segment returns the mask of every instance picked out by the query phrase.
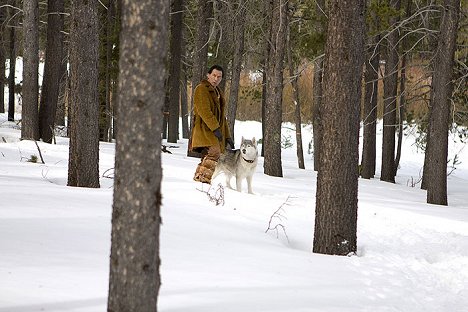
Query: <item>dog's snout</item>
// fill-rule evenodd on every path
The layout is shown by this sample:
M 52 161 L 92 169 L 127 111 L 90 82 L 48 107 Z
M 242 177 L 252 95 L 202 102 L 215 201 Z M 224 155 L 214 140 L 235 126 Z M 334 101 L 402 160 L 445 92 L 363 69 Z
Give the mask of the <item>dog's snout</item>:
M 242 153 L 245 154 L 246 153 L 246 149 L 244 149 L 246 148 L 242 149 Z

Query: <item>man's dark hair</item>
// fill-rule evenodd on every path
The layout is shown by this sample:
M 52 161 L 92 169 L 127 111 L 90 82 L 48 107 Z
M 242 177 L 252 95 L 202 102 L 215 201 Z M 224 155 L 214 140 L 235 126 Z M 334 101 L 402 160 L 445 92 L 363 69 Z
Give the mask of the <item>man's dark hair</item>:
M 215 69 L 222 72 L 222 73 L 224 77 L 224 72 L 223 68 L 219 65 L 218 65 L 214 64 L 216 65 L 211 66 L 208 71 L 208 74 L 211 74 L 214 69 Z

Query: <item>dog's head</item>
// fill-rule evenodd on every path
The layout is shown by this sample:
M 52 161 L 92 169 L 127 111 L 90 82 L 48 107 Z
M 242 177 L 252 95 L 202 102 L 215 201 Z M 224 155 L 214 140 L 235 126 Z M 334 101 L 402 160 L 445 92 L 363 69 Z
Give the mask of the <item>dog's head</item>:
M 255 137 L 254 137 L 250 140 L 243 137 L 242 138 L 240 147 L 240 151 L 244 159 L 249 160 L 254 160 L 257 156 L 258 155 L 257 148 L 257 143 Z

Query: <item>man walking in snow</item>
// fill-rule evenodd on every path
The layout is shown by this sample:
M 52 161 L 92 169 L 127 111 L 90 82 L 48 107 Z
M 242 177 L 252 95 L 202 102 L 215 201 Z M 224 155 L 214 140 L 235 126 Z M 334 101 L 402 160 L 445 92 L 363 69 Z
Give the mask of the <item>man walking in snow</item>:
M 208 71 L 207 78 L 202 80 L 199 85 L 195 88 L 194 95 L 194 122 L 191 137 L 191 150 L 198 152 L 202 154 L 202 160 L 198 165 L 193 179 L 196 181 L 210 184 L 212 176 L 221 153 L 224 152 L 227 145 L 234 149 L 234 144 L 229 131 L 227 120 L 225 116 L 226 106 L 225 100 L 221 90 L 218 86 L 222 79 L 223 75 L 223 68 L 218 65 L 213 65 Z

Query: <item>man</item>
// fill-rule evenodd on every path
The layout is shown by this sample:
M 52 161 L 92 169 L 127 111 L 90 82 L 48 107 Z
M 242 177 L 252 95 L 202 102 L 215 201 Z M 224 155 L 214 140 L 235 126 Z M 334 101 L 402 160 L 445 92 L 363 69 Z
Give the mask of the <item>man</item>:
M 193 179 L 196 181 L 210 184 L 212 176 L 221 153 L 225 151 L 226 145 L 234 149 L 234 144 L 231 138 L 226 117 L 225 118 L 226 104 L 222 92 L 218 87 L 223 77 L 223 70 L 221 66 L 217 65 L 213 65 L 208 71 L 207 78 L 201 81 L 194 91 L 194 121 L 191 140 L 191 149 L 202 154 L 202 160 L 198 165 Z

